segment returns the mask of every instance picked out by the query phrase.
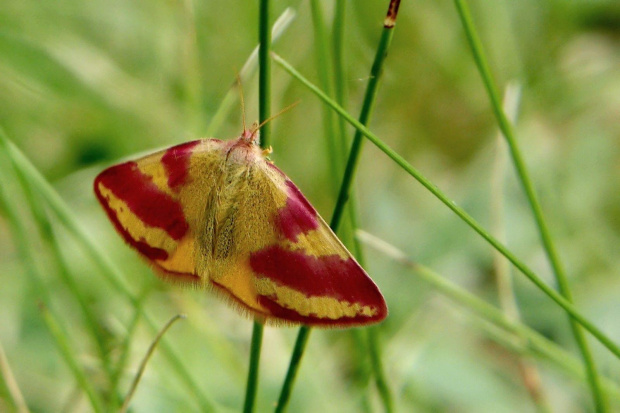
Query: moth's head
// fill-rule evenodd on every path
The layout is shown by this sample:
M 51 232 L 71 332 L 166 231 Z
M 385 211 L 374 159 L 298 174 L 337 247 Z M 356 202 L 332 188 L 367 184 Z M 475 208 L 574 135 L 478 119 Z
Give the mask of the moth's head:
M 227 154 L 226 156 L 227 162 L 231 162 L 241 164 L 246 164 L 251 163 L 259 159 L 263 158 L 261 149 L 259 145 L 260 137 L 257 123 L 254 123 L 251 128 L 245 128 L 239 137 L 236 139 L 225 142 L 224 149 Z
M 258 146 L 260 142 L 260 135 L 259 130 L 260 126 L 258 122 L 254 122 L 250 128 L 243 131 L 240 138 L 246 143 Z

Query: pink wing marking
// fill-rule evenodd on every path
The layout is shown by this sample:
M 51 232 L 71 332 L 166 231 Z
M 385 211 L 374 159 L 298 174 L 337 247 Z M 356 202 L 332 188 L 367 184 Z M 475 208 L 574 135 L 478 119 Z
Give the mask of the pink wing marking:
M 259 278 L 266 277 L 278 284 L 291 288 L 304 294 L 309 297 L 316 296 L 325 296 L 339 300 L 371 307 L 377 309 L 376 317 L 380 319 L 387 315 L 387 309 L 383 298 L 377 287 L 355 260 L 351 258 L 344 260 L 339 255 L 310 256 L 300 252 L 287 250 L 275 245 L 253 253 L 250 258 L 250 265 Z
M 186 183 L 188 176 L 188 171 L 189 163 L 194 147 L 202 142 L 200 140 L 196 140 L 175 146 L 168 149 L 162 157 L 161 161 L 166 171 L 168 178 L 168 184 L 170 188 L 177 192 L 182 185 Z
M 173 240 L 180 240 L 187 232 L 189 227 L 185 219 L 181 205 L 169 195 L 159 190 L 150 177 L 141 173 L 136 162 L 127 162 L 107 169 L 97 176 L 94 183 L 95 193 L 106 212 L 118 231 L 130 245 L 134 247 L 141 253 L 150 259 L 165 260 L 169 254 L 163 249 L 151 246 L 142 240 L 136 240 L 128 232 L 118 218 L 117 212 L 109 207 L 108 200 L 100 193 L 99 186 L 102 185 L 112 192 L 114 196 L 124 201 L 131 211 L 135 215 L 147 226 L 163 229 Z
M 284 237 L 295 243 L 299 234 L 305 233 L 318 228 L 319 224 L 316 211 L 299 190 L 289 179 L 285 179 L 285 183 L 287 187 L 288 197 L 285 207 L 279 209 L 274 220 L 276 226 Z

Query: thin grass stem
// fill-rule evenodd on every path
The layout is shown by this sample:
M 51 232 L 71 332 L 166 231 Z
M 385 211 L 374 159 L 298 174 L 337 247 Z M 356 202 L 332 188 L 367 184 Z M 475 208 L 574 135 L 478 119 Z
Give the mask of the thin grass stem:
M 306 326 L 302 326 L 299 331 L 293 351 L 287 372 L 275 410 L 275 413 L 281 413 L 285 411 L 288 405 L 289 400 L 302 357 L 312 329 Z
M 347 97 L 348 93 L 345 60 L 346 11 L 348 6 L 346 1 L 335 1 L 334 6 L 334 17 L 332 27 L 333 74 L 334 82 L 334 99 L 343 107 L 347 107 Z M 360 409 L 365 412 L 371 412 L 371 403 L 367 389 L 371 374 L 371 364 L 368 359 L 369 349 L 369 329 L 350 329 L 352 344 L 352 354 L 355 370 L 352 381 L 359 388 L 360 404 Z M 348 219 L 340 230 L 338 235 L 343 242 L 353 253 L 360 265 L 365 268 L 363 253 L 361 246 L 354 236 L 354 232 L 357 227 L 357 210 L 355 202 L 348 202 L 346 206 L 346 212 Z M 341 117 L 337 117 L 338 129 L 338 141 L 342 158 L 338 161 L 344 165 L 347 160 L 343 157 L 348 153 L 347 122 Z
M 417 276 L 457 304 L 475 314 L 485 321 L 510 333 L 510 340 L 506 340 L 502 343 L 517 351 L 549 360 L 555 365 L 580 381 L 587 377 L 583 364 L 571 354 L 533 329 L 507 316 L 504 312 L 448 280 L 429 268 L 413 261 L 405 254 L 394 246 L 379 238 L 364 231 L 358 230 L 356 235 L 363 243 L 393 259 L 399 263 L 415 272 Z M 605 389 L 613 394 L 620 401 L 620 389 L 617 383 L 610 379 L 604 378 Z M 524 340 L 514 340 L 520 337 Z
M 26 205 L 30 206 L 30 211 L 42 240 L 50 247 L 54 262 L 53 267 L 57 268 L 59 277 L 66 286 L 77 302 L 91 335 L 94 339 L 109 385 L 113 372 L 110 357 L 105 337 L 102 329 L 93 310 L 88 298 L 80 289 L 75 279 L 71 274 L 62 252 L 62 248 L 59 244 L 58 239 L 53 230 L 50 220 L 37 195 L 28 184 L 27 179 L 19 168 L 14 170 L 17 176 L 26 200 Z M 109 399 L 114 403 L 115 395 L 110 394 Z
M 78 240 L 96 266 L 100 268 L 105 279 L 138 310 L 143 311 L 139 304 L 139 299 L 129 289 L 123 280 L 122 273 L 111 260 L 108 256 L 104 255 L 97 244 L 86 231 L 82 228 L 73 215 L 66 204 L 53 188 L 15 145 L 7 139 L 5 132 L 0 127 L 0 147 L 4 147 L 4 152 L 9 154 L 14 167 L 22 172 L 35 192 L 39 193 L 57 217 L 62 225 Z M 162 352 L 179 377 L 184 383 L 189 392 L 193 395 L 203 412 L 215 411 L 215 404 L 206 397 L 193 379 L 185 366 L 164 339 L 160 345 Z M 145 322 L 152 331 L 157 333 L 158 329 L 156 324 L 147 313 L 143 313 Z
M 184 0 L 177 3 L 183 19 L 183 31 L 180 35 L 179 60 L 183 73 L 183 91 L 185 115 L 187 119 L 186 124 L 190 126 L 192 131 L 201 129 L 204 124 L 204 119 L 201 115 L 201 103 L 202 89 L 200 60 L 198 58 L 199 54 L 196 30 L 196 20 L 195 9 L 193 0 Z
M 360 123 L 368 123 L 376 97 L 377 89 L 381 75 L 384 61 L 393 35 L 393 30 L 400 0 L 392 0 L 390 4 L 386 18 L 384 22 L 384 27 L 371 70 L 371 75 L 367 87 L 360 118 Z M 338 232 L 347 201 L 351 192 L 352 185 L 361 152 L 362 134 L 356 133 L 349 155 L 342 182 L 330 224 L 332 231 Z M 393 411 L 393 401 L 380 360 L 380 352 L 376 346 L 379 340 L 375 337 L 371 337 L 368 341 L 371 358 L 371 364 L 384 407 L 387 412 Z M 290 371 L 294 368 L 298 368 L 309 333 L 304 330 L 309 327 L 302 327 L 297 338 L 294 354 L 299 354 L 299 359 L 292 359 L 289 368 L 278 405 L 282 402 L 287 403 L 293 383 L 288 381 L 296 378 L 296 370 Z M 375 335 L 377 330 L 373 330 L 367 334 Z M 283 398 L 286 388 L 287 396 Z M 298 350 L 298 345 L 302 347 Z
M 99 413 L 105 412 L 104 405 L 98 394 L 82 370 L 79 363 L 76 358 L 76 352 L 68 341 L 66 333 L 63 331 L 58 322 L 43 303 L 40 307 L 45 322 L 61 354 L 78 382 L 79 386 L 83 389 L 86 394 L 92 408 L 94 412 Z
M 264 326 L 259 322 L 255 321 L 253 324 L 253 328 L 250 352 L 250 361 L 246 387 L 246 395 L 244 405 L 244 413 L 251 413 L 254 409 L 254 403 L 257 391 L 259 362 L 260 358 Z
M 271 62 L 269 57 L 271 48 L 270 11 L 270 0 L 261 0 L 259 4 L 259 77 L 259 124 L 261 124 L 271 116 Z M 262 126 L 261 133 L 261 148 L 267 148 L 270 146 L 271 138 L 271 125 L 268 123 Z
M 502 108 L 501 101 L 486 58 L 483 47 L 475 28 L 466 0 L 455 0 L 455 5 L 462 23 L 477 66 L 490 99 L 492 108 L 501 130 L 508 144 L 517 175 L 526 195 L 536 223 L 542 243 L 551 266 L 560 292 L 568 302 L 572 302 L 572 295 L 562 262 L 561 262 L 546 222 L 533 184 L 523 158 L 511 124 Z M 570 318 L 571 329 L 581 353 L 588 372 L 588 380 L 596 411 L 601 412 L 608 411 L 605 399 L 600 387 L 596 365 L 585 336 L 575 319 Z
M 379 327 L 372 327 L 367 330 L 368 346 L 372 370 L 375 378 L 376 386 L 382 402 L 384 411 L 390 413 L 394 411 L 394 403 L 391 389 L 390 388 L 385 373 L 381 356 L 381 347 L 379 342 L 380 338 L 380 332 Z
M 507 161 L 507 155 L 504 149 L 501 133 L 498 131 L 495 159 L 494 159 L 491 176 L 491 227 L 500 241 L 505 242 L 505 226 L 503 214 L 504 202 L 503 203 L 504 173 Z M 520 321 L 521 317 L 514 291 L 510 264 L 495 250 L 493 255 L 499 301 L 502 309 L 510 320 Z M 542 413 L 550 413 L 551 409 L 541 384 L 540 375 L 537 367 L 528 357 L 521 355 L 517 361 L 521 378 L 524 386 L 527 390 L 538 411 Z M 504 110 L 513 124 L 516 122 L 522 88 L 514 84 L 509 84 L 506 88 L 503 103 Z M 518 342 L 525 341 L 524 337 L 520 336 L 514 339 Z
M 544 293 L 570 314 L 602 344 L 613 353 L 616 357 L 620 358 L 620 347 L 598 328 L 587 318 L 581 314 L 577 308 L 554 289 L 550 287 L 524 263 L 494 237 L 463 209 L 450 199 L 442 191 L 373 133 L 349 114 L 317 87 L 304 77 L 286 61 L 276 54 L 272 54 L 274 60 L 285 70 L 308 88 L 322 100 L 327 103 L 365 136 L 378 148 L 394 161 L 406 172 L 414 178 L 427 189 L 437 198 L 505 257 Z
M 334 85 L 334 98 L 341 106 L 346 108 L 347 95 L 348 93 L 344 53 L 345 49 L 345 43 L 346 13 L 347 1 L 334 1 L 334 22 L 332 26 L 333 71 Z M 347 151 L 347 138 L 346 121 L 338 116 L 339 149 L 339 153 L 343 158 Z
M 315 47 L 315 58 L 317 65 L 317 70 L 319 81 L 323 90 L 330 96 L 334 96 L 334 88 L 332 78 L 332 64 L 331 57 L 328 46 L 328 33 L 320 2 L 319 0 L 310 0 L 311 13 Z M 342 170 L 341 160 L 344 155 L 341 151 L 342 146 L 337 141 L 337 133 L 334 122 L 334 117 L 333 113 L 327 106 L 321 105 L 324 137 L 327 144 L 327 155 L 330 167 L 330 172 L 339 175 Z M 336 191 L 337 187 L 332 187 L 333 191 Z
M 0 207 L 6 219 L 20 262 L 23 264 L 25 272 L 35 291 L 37 296 L 45 305 L 49 306 L 51 302 L 49 291 L 44 284 L 41 277 L 30 247 L 29 237 L 28 232 L 20 215 L 21 208 L 19 203 L 19 199 L 13 194 L 9 194 L 7 188 L 4 184 L 0 186 Z M 0 150 L 2 158 L 0 164 L 0 182 L 9 182 L 15 179 L 14 172 L 8 155 L 6 150 Z M 2 130 L 0 128 L 0 148 L 2 145 L 1 134 Z
M 230 113 L 233 109 L 234 101 L 240 97 L 236 89 L 238 82 L 235 80 L 220 103 L 217 110 L 212 117 L 206 129 L 205 136 L 210 137 L 215 136 Z M 295 11 L 289 7 L 281 14 L 272 26 L 272 44 L 275 44 L 290 25 L 296 15 Z M 258 66 L 258 56 L 260 45 L 259 43 L 254 49 L 243 65 L 238 74 L 243 84 L 248 83 L 255 73 Z
M 400 2 L 399 0 L 391 0 L 384 22 L 384 25 L 371 70 L 359 119 L 360 123 L 368 126 L 376 100 L 380 78 L 383 72 L 383 67 L 394 33 L 394 29 Z M 384 372 L 379 345 L 379 328 L 372 328 L 367 331 L 368 339 L 368 345 L 372 369 L 378 391 L 382 401 L 384 410 L 388 413 L 394 411 L 394 403 L 392 394 Z M 364 140 L 362 134 L 356 130 L 347 162 L 336 205 L 342 205 L 347 204 L 352 192 L 353 181 L 359 162 Z M 332 218 L 332 222 L 337 228 L 345 208 L 336 209 Z M 349 210 L 353 221 L 356 221 L 355 203 L 349 203 Z M 362 260 L 361 248 L 357 247 L 358 258 Z M 354 231 L 358 226 L 353 222 Z M 345 119 L 340 117 L 341 121 Z
M 332 73 L 334 89 L 334 99 L 340 105 L 345 108 L 347 107 L 347 85 L 345 59 L 346 9 L 347 5 L 347 1 L 335 1 L 333 10 L 334 14 L 331 39 L 333 68 Z M 338 169 L 329 172 L 334 176 L 340 176 L 344 170 L 349 149 L 349 140 L 347 137 L 347 124 L 345 120 L 340 117 L 336 117 L 337 129 L 335 129 L 336 139 L 336 144 L 338 147 L 337 159 Z M 355 242 L 354 231 L 352 216 L 351 204 L 347 204 L 347 208 L 346 212 L 349 218 L 341 228 L 338 234 L 344 245 L 351 249 Z M 336 179 L 331 182 L 337 183 Z
M 141 308 L 136 310 L 127 328 L 126 336 L 119 349 L 119 356 L 116 364 L 114 373 L 112 377 L 110 386 L 113 393 L 117 393 L 120 380 L 124 372 L 129 359 L 130 351 L 130 345 L 135 334 L 143 312 L 141 309 L 146 295 L 146 289 L 138 298 L 138 304 L 137 307 Z
M 141 362 L 139 367 L 125 399 L 119 412 L 124 413 L 128 410 L 130 402 L 144 373 L 146 366 L 156 347 L 161 340 L 163 336 L 176 321 L 186 318 L 186 316 L 182 314 L 177 314 L 168 321 L 157 335 L 149 347 L 144 357 Z
M 259 4 L 259 51 L 258 56 L 259 78 L 259 124 L 262 125 L 260 146 L 264 149 L 269 148 L 271 140 L 271 130 L 269 122 L 265 122 L 271 117 L 271 63 L 269 58 L 271 47 L 270 12 L 270 0 L 261 0 Z M 261 322 L 255 319 L 253 325 L 247 381 L 246 384 L 246 391 L 243 412 L 248 413 L 253 413 L 257 391 L 260 359 L 264 326 Z
M 379 81 L 383 70 L 383 64 L 393 37 L 394 25 L 388 26 L 384 25 L 371 70 L 359 119 L 360 124 L 367 125 L 369 121 L 375 104 Z M 340 204 L 345 205 L 350 197 L 353 179 L 356 173 L 364 140 L 363 135 L 359 130 L 356 130 L 348 158 L 336 205 Z M 336 208 L 332 217 L 332 223 L 338 228 L 345 208 Z
M 365 413 L 369 413 L 373 411 L 370 397 L 367 389 L 372 375 L 370 361 L 368 355 L 368 329 L 355 328 L 350 330 L 352 344 L 350 350 L 352 353 L 351 357 L 355 360 L 354 369 L 351 373 L 352 381 L 358 389 L 359 405 L 359 411 Z
M 333 5 L 334 20 L 333 18 L 331 42 L 333 59 L 334 99 L 343 107 L 347 107 L 347 96 L 348 92 L 345 62 L 346 26 L 346 19 L 347 1 L 335 1 Z M 371 372 L 368 360 L 368 336 L 367 331 L 360 329 L 350 329 L 352 344 L 352 356 L 356 371 L 352 375 L 354 384 L 359 388 L 360 408 L 365 412 L 371 411 L 367 388 Z M 354 223 L 357 213 L 354 203 L 350 202 L 346 205 L 348 221 L 341 228 L 338 235 L 345 245 L 350 249 L 360 265 L 364 267 L 362 252 L 354 236 L 355 227 Z M 346 161 L 344 157 L 348 152 L 347 125 L 346 121 L 340 117 L 337 117 L 339 153 L 341 157 L 338 161 L 339 167 L 343 168 Z
M 7 193 L 4 185 L 0 185 L 0 207 L 5 215 L 13 237 L 19 257 L 25 268 L 26 273 L 35 289 L 36 294 L 40 301 L 40 308 L 46 308 L 45 312 L 53 320 L 49 307 L 52 301 L 36 263 L 29 240 L 28 232 L 20 216 L 20 208 L 15 201 L 16 197 Z M 69 360 L 65 357 L 68 364 L 80 389 L 87 395 L 94 409 L 103 408 L 103 403 L 85 377 L 74 358 Z M 58 327 L 51 334 L 64 357 L 66 353 L 70 355 L 76 354 L 77 350 L 71 346 L 69 339 L 64 330 L 59 326 L 58 322 L 54 322 L 52 327 Z M 2 138 L 2 131 L 0 128 L 0 146 L 5 150 L 0 151 L 6 159 L 0 163 L 0 182 L 9 182 L 9 177 L 11 166 L 11 156 L 6 150 L 5 142 Z
M 29 410 L 18 384 L 13 374 L 2 344 L 0 342 L 0 382 L 6 390 L 4 393 L 8 402 L 14 409 L 18 413 L 28 413 Z

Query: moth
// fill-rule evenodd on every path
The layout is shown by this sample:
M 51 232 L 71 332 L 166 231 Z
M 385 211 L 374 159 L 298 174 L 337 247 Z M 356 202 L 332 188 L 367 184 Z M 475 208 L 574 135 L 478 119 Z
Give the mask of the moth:
M 262 322 L 272 324 L 300 324 L 325 327 L 353 327 L 379 322 L 387 316 L 386 303 L 378 288 L 292 181 L 266 157 L 270 151 L 259 148 L 259 125 L 253 125 L 234 140 L 204 139 L 187 142 L 141 158 L 110 167 L 99 174 L 94 181 L 95 194 L 117 231 L 151 266 L 156 274 L 166 280 L 214 291 L 228 300 L 238 310 Z

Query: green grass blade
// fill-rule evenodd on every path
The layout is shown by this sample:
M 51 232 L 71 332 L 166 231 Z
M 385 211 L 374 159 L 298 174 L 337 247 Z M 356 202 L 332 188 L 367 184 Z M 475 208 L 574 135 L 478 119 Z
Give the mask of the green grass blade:
M 12 163 L 11 157 L 7 150 L 6 143 L 2 138 L 2 131 L 0 128 L 0 145 L 3 161 L 0 165 L 0 182 L 4 183 L 0 188 L 0 206 L 7 220 L 21 261 L 25 268 L 25 272 L 34 286 L 41 303 L 41 307 L 46 309 L 43 316 L 48 315 L 54 325 L 48 325 L 55 341 L 69 366 L 71 371 L 80 387 L 87 395 L 95 411 L 102 411 L 103 403 L 84 375 L 73 355 L 77 354 L 77 350 L 73 348 L 64 330 L 54 321 L 53 317 L 48 309 L 51 302 L 51 298 L 47 289 L 43 282 L 43 278 L 36 264 L 36 259 L 33 255 L 29 240 L 29 235 L 20 215 L 21 207 L 17 205 L 15 196 L 7 193 L 5 184 L 9 182 L 10 171 Z M 66 359 L 67 353 L 72 359 Z
M 18 384 L 17 383 L 11 369 L 3 347 L 0 341 L 0 384 L 4 390 L 0 394 L 5 394 L 5 400 L 16 413 L 28 413 L 29 410 Z
M 341 106 L 346 108 L 347 94 L 348 96 L 347 80 L 344 56 L 345 48 L 346 9 L 347 5 L 347 1 L 336 1 L 334 4 L 334 22 L 332 26 L 333 71 L 334 87 L 334 98 Z M 343 157 L 347 152 L 347 138 L 346 121 L 338 116 L 339 152 Z
M 316 0 L 311 0 L 310 3 L 313 27 L 315 46 L 315 53 L 317 65 L 317 70 L 320 82 L 325 90 L 330 94 L 332 93 L 332 85 L 330 77 L 331 66 L 329 54 L 327 46 L 327 30 L 325 26 L 320 3 Z M 302 326 L 299 331 L 294 348 L 275 411 L 278 412 L 283 412 L 287 407 L 298 370 L 309 336 L 311 330 L 310 327 Z M 340 169 L 339 160 L 341 159 L 336 142 L 333 119 L 333 112 L 323 105 L 322 111 L 323 128 L 327 145 L 327 155 L 329 162 L 331 173 L 337 173 Z
M 454 0 L 477 66 L 490 99 L 492 108 L 501 130 L 508 144 L 517 175 L 526 195 L 535 220 L 544 249 L 553 269 L 554 275 L 560 291 L 568 302 L 572 302 L 572 296 L 567 278 L 545 219 L 533 184 L 523 158 L 511 124 L 502 108 L 499 95 L 494 81 L 480 40 L 474 26 L 469 9 L 465 0 Z M 600 387 L 597 370 L 591 351 L 584 335 L 576 320 L 571 317 L 570 322 L 572 331 L 581 353 L 588 371 L 588 380 L 597 413 L 607 411 L 606 403 Z
M 132 293 L 123 281 L 122 273 L 109 258 L 103 254 L 97 244 L 85 230 L 78 224 L 67 205 L 53 188 L 38 171 L 17 148 L 8 139 L 1 128 L 0 130 L 0 144 L 15 162 L 15 166 L 24 175 L 35 192 L 39 193 L 57 217 L 62 225 L 76 238 L 95 264 L 99 268 L 107 281 L 137 309 L 141 309 L 138 298 Z M 168 360 L 180 379 L 184 382 L 188 390 L 194 397 L 200 406 L 202 411 L 215 411 L 215 404 L 205 396 L 181 361 L 164 339 L 160 345 L 163 354 Z M 145 312 L 144 321 L 153 332 L 157 333 L 158 329 L 156 323 Z
M 215 136 L 230 113 L 233 109 L 233 105 L 239 97 L 236 80 L 235 80 L 218 106 L 218 108 L 208 124 L 205 134 L 208 138 Z M 272 44 L 274 44 L 280 39 L 282 35 L 288 28 L 296 16 L 295 10 L 289 7 L 280 15 L 273 25 L 272 30 Z M 255 73 L 258 66 L 258 56 L 260 45 L 257 45 L 247 59 L 239 72 L 239 77 L 243 84 L 248 83 Z M 264 129 L 262 131 L 264 135 Z
M 393 37 L 393 25 L 389 26 L 384 25 L 381 37 L 372 67 L 364 98 L 363 105 L 359 119 L 359 123 L 363 125 L 367 125 L 370 119 L 375 102 L 379 82 L 383 69 L 383 64 Z M 350 196 L 353 180 L 357 170 L 363 144 L 363 135 L 358 129 L 355 134 L 348 158 L 336 204 L 345 206 Z M 335 208 L 332 218 L 332 228 L 338 228 L 345 208 Z
M 263 124 L 271 115 L 271 63 L 269 57 L 271 48 L 270 11 L 271 5 L 269 0 L 261 0 L 259 6 L 259 51 L 258 55 L 259 63 L 259 124 Z M 260 358 L 264 326 L 260 322 L 255 320 L 253 325 L 248 372 L 244 405 L 244 413 L 250 413 L 254 411 L 255 400 L 257 391 Z M 268 121 L 262 127 L 260 144 L 263 149 L 269 148 L 271 140 L 271 129 Z
M 383 62 L 393 35 L 393 23 L 384 29 L 377 53 L 375 61 L 371 70 L 371 75 L 364 102 L 364 108 L 360 117 L 363 121 L 368 122 L 375 99 L 378 82 L 382 69 Z M 348 165 L 357 165 L 362 146 L 357 144 L 357 151 L 354 144 L 349 155 L 349 159 L 339 193 L 346 193 L 347 197 L 339 196 L 336 203 L 330 224 L 331 228 L 334 232 L 338 231 L 351 188 L 356 169 Z M 297 338 L 294 351 L 282 389 L 277 411 L 283 411 L 289 399 L 293 384 L 310 331 L 309 327 L 301 327 Z M 370 347 L 373 370 L 386 411 L 392 411 L 393 401 L 379 359 L 379 349 Z M 377 342 L 377 337 L 369 340 L 369 346 L 375 346 Z M 389 8 L 396 13 L 398 8 Z
M 506 236 L 505 220 L 503 215 L 504 203 L 504 172 L 507 161 L 507 155 L 504 149 L 501 133 L 498 131 L 495 157 L 491 172 L 491 228 L 501 242 L 505 242 Z M 494 251 L 493 258 L 495 275 L 500 306 L 510 320 L 521 322 L 521 317 L 515 294 L 510 265 L 498 252 Z M 539 369 L 528 357 L 522 355 L 517 361 L 521 378 L 525 388 L 536 406 L 538 411 L 544 413 L 550 413 L 551 409 L 541 383 Z M 506 88 L 503 101 L 503 109 L 508 115 L 511 122 L 515 123 L 520 102 L 521 87 L 510 83 Z M 526 339 L 520 336 L 516 341 L 522 341 Z
M 99 396 L 82 370 L 79 363 L 76 358 L 76 353 L 67 339 L 66 333 L 63 331 L 58 322 L 48 309 L 42 304 L 41 311 L 45 322 L 48 327 L 61 354 L 67 363 L 79 385 L 84 391 L 89 399 L 91 406 L 94 412 L 99 413 L 105 412 L 104 406 Z
M 31 214 L 34 219 L 38 232 L 44 243 L 48 245 L 51 251 L 54 262 L 51 267 L 56 268 L 61 281 L 66 285 L 71 294 L 75 299 L 81 311 L 86 324 L 94 341 L 105 371 L 109 385 L 113 373 L 111 363 L 106 337 L 99 321 L 93 310 L 91 300 L 80 289 L 76 281 L 70 271 L 62 252 L 62 248 L 59 243 L 58 238 L 54 232 L 48 215 L 44 209 L 42 204 L 28 183 L 26 177 L 21 173 L 21 169 L 16 168 L 15 171 L 25 196 L 26 204 L 30 209 Z M 114 394 L 108 394 L 105 399 L 115 400 Z
M 346 69 L 345 64 L 346 19 L 347 1 L 337 1 L 333 3 L 334 17 L 332 27 L 332 43 L 334 91 L 334 99 L 343 107 L 347 107 L 347 97 L 348 93 Z M 359 329 L 350 329 L 351 340 L 352 360 L 354 372 L 351 376 L 352 383 L 357 386 L 360 399 L 360 409 L 366 413 L 371 411 L 367 388 L 371 372 L 368 360 L 368 338 L 367 330 Z M 339 237 L 342 241 L 352 252 L 363 269 L 365 266 L 360 245 L 354 236 L 356 225 L 357 210 L 354 202 L 349 202 L 346 207 L 348 220 L 338 233 Z M 347 126 L 346 121 L 339 116 L 337 120 L 338 128 L 338 141 L 340 148 L 340 154 L 345 155 L 348 151 Z M 345 159 L 340 160 L 344 165 Z
M 299 331 L 293 351 L 287 372 L 280 394 L 275 410 L 276 413 L 281 413 L 285 411 L 287 407 L 295 380 L 304 351 L 312 329 L 303 325 Z
M 5 150 L 0 150 L 0 155 L 2 162 L 0 162 L 0 196 L 0 206 L 7 223 L 21 263 L 23 264 L 25 272 L 35 289 L 37 297 L 47 305 L 51 302 L 48 290 L 45 288 L 30 247 L 30 238 L 28 232 L 20 215 L 22 209 L 16 196 L 7 192 L 7 183 L 15 179 L 13 171 L 11 167 L 12 164 Z M 0 149 L 3 143 L 1 136 L 2 131 L 0 128 Z
M 448 280 L 429 268 L 411 260 L 404 253 L 388 243 L 366 232 L 360 230 L 357 235 L 365 244 L 391 258 L 415 272 L 417 276 L 457 304 L 473 313 L 483 320 L 503 329 L 510 334 L 510 338 L 502 343 L 517 351 L 548 360 L 571 376 L 581 381 L 586 378 L 586 372 L 582 363 L 574 356 L 535 330 L 523 324 L 508 317 L 504 312 Z M 616 382 L 604 377 L 604 385 L 607 390 L 620 400 L 620 388 Z M 517 340 L 521 337 L 525 340 Z M 484 323 L 480 323 L 481 328 Z
M 138 304 L 134 313 L 134 315 L 127 328 L 127 333 L 125 338 L 119 349 L 119 356 L 116 364 L 114 373 L 111 379 L 111 390 L 114 394 L 118 393 L 119 384 L 128 362 L 130 354 L 130 346 L 140 321 L 143 311 L 142 307 L 146 294 L 144 293 L 138 297 Z
M 368 336 L 367 331 L 370 329 L 356 328 L 350 330 L 352 343 L 350 348 L 351 356 L 354 361 L 352 366 L 351 379 L 358 390 L 359 404 L 359 411 L 365 413 L 369 413 L 373 411 L 372 407 L 372 403 L 367 390 L 372 375 L 371 366 L 368 348 Z
M 147 363 L 154 352 L 156 347 L 161 340 L 163 336 L 175 322 L 181 319 L 185 319 L 186 315 L 178 314 L 170 319 L 161 330 L 150 345 L 144 357 L 141 362 L 136 374 L 121 408 L 119 412 L 124 413 L 129 409 L 129 405 L 146 368 Z
M 373 373 L 379 394 L 383 404 L 384 411 L 389 413 L 394 411 L 394 403 L 391 390 L 389 386 L 383 366 L 381 355 L 381 347 L 379 342 L 380 338 L 380 332 L 379 327 L 372 327 L 367 330 L 368 346 Z
M 246 393 L 243 412 L 248 413 L 254 411 L 254 407 L 257 390 L 258 380 L 259 366 L 264 326 L 260 322 L 254 321 L 253 326 L 252 337 L 250 351 L 250 360 L 247 379 Z
M 542 291 L 572 316 L 617 357 L 620 358 L 620 347 L 598 328 L 588 319 L 580 313 L 576 307 L 555 290 L 549 286 L 524 263 L 480 225 L 476 220 L 449 198 L 435 185 L 367 128 L 355 119 L 318 88 L 304 77 L 280 56 L 273 54 L 274 60 L 283 68 L 313 92 L 322 100 L 327 103 L 372 142 L 376 146 L 395 162 L 406 172 L 418 181 L 436 197 L 513 264 L 517 268 Z
M 259 75 L 259 124 L 261 124 L 271 116 L 271 62 L 269 57 L 272 43 L 270 25 L 270 11 L 271 7 L 270 0 L 260 0 L 259 13 Z M 271 126 L 268 122 L 261 127 L 261 148 L 269 148 L 271 140 Z
M 332 70 L 332 64 L 328 44 L 328 34 L 321 6 L 320 0 L 311 0 L 310 4 L 315 47 L 315 59 L 317 67 L 318 78 L 322 88 L 330 97 L 335 93 L 331 76 Z M 334 121 L 334 114 L 327 106 L 322 105 L 322 112 L 323 130 L 327 146 L 327 155 L 331 173 L 339 175 L 342 170 L 341 160 L 344 156 L 340 149 L 341 147 L 337 140 L 337 134 Z M 334 181 L 329 181 L 334 184 L 333 191 L 337 191 Z
M 389 6 L 381 36 L 371 69 L 359 119 L 360 124 L 368 125 L 376 99 L 380 79 L 383 72 L 383 67 L 394 33 L 394 28 L 400 1 L 392 0 Z M 338 228 L 348 200 L 352 191 L 353 180 L 356 173 L 364 140 L 362 134 L 356 130 L 346 166 L 331 224 L 334 231 Z M 391 412 L 395 409 L 392 395 L 384 373 L 380 357 L 380 351 L 378 347 L 379 339 L 377 335 L 379 331 L 376 327 L 368 331 L 368 342 L 372 369 L 385 412 Z M 354 204 L 350 204 L 349 211 L 353 220 L 356 220 Z M 363 265 L 363 257 L 361 257 L 361 250 L 358 246 L 357 254 Z M 340 117 L 341 121 L 345 119 Z

